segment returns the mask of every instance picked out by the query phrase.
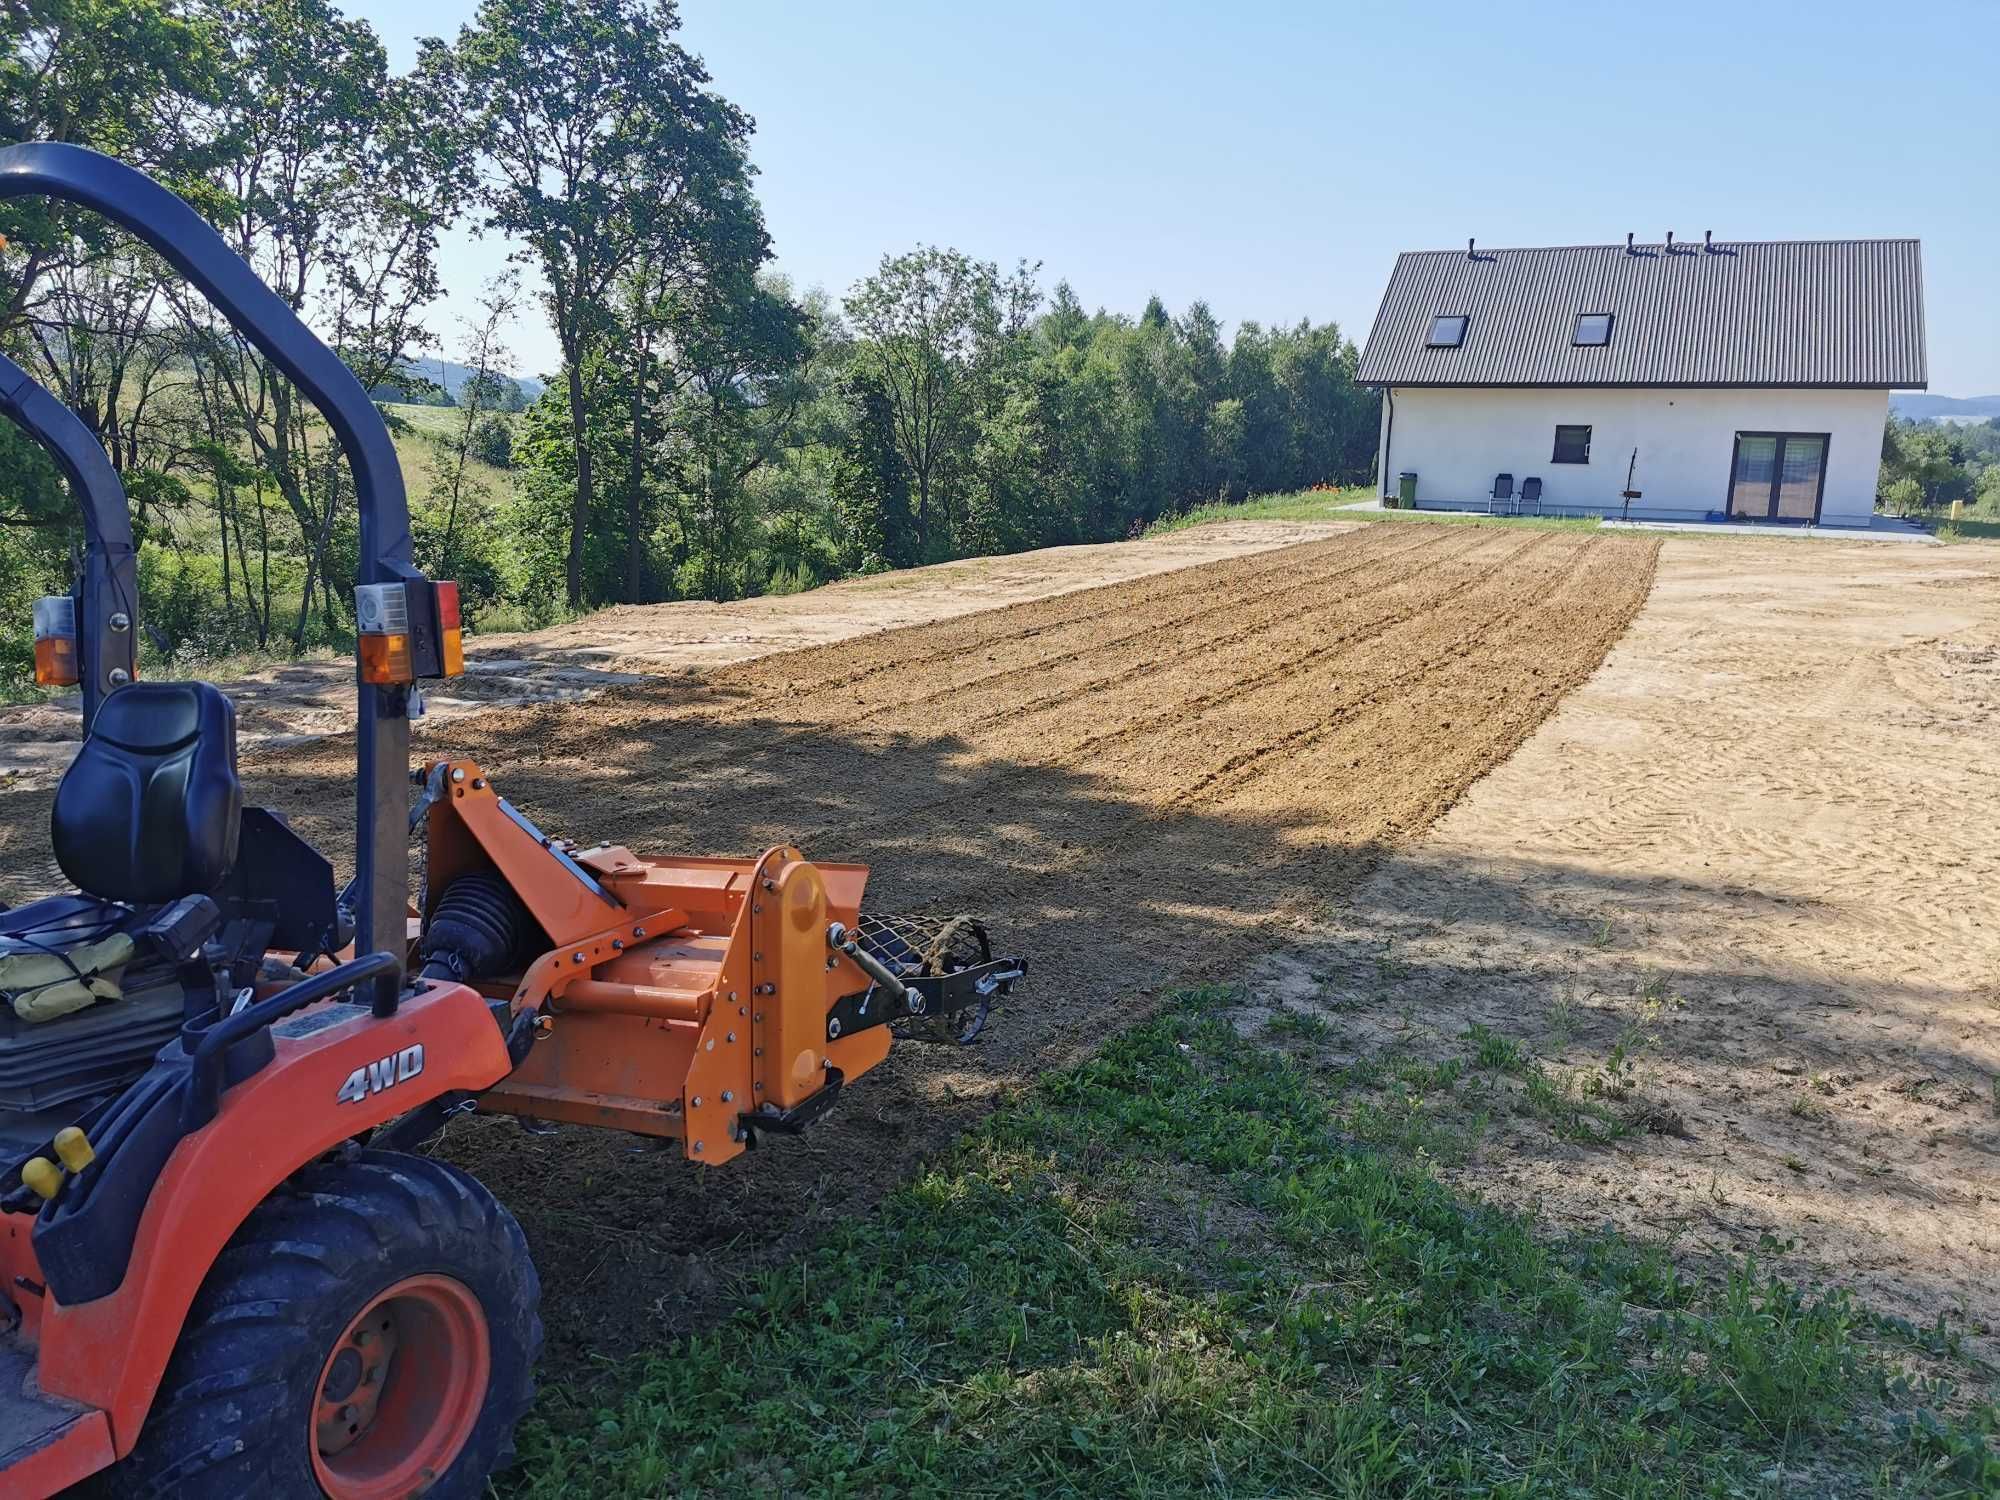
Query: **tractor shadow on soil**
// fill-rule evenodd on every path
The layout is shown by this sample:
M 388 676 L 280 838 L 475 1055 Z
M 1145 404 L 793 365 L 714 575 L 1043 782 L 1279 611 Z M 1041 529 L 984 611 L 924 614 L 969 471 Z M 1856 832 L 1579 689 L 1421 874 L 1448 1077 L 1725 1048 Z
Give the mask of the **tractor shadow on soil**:
M 801 1139 L 774 1143 L 713 1172 L 685 1163 L 676 1147 L 575 1127 L 537 1135 L 504 1117 L 456 1121 L 436 1152 L 481 1176 L 521 1217 L 543 1275 L 550 1375 L 570 1379 L 724 1315 L 738 1280 L 809 1245 L 833 1216 L 861 1211 L 1015 1088 L 1085 1053 L 1176 984 L 1230 979 L 1372 866 L 1377 851 L 1326 840 L 1309 817 L 1246 819 L 1132 806 L 1083 771 L 980 760 L 958 738 L 834 734 L 773 720 L 648 727 L 630 722 L 593 734 L 587 758 L 569 752 L 577 716 L 529 709 L 507 744 L 483 743 L 477 720 L 459 750 L 486 765 L 501 792 L 551 834 L 657 852 L 742 855 L 790 841 L 816 858 L 869 864 L 868 909 L 887 914 L 977 913 L 1001 950 L 1027 955 L 1031 975 L 973 1048 L 900 1043 L 885 1065 L 856 1081 L 829 1118 Z M 337 756 L 320 755 L 247 772 L 251 798 L 296 810 L 293 821 L 345 865 L 351 789 Z
M 1750 1253 L 1792 1275 L 1850 1285 L 1874 1308 L 1928 1325 L 1942 1314 L 1992 1359 L 2000 1307 L 1991 1290 L 2000 1259 L 1990 1172 L 2000 1141 L 2000 1048 L 1990 1040 L 1994 995 L 1904 977 L 1894 981 L 1764 962 L 1713 937 L 1718 914 L 1746 903 L 1778 903 L 1805 920 L 1834 921 L 1841 913 L 1731 885 L 1655 879 L 1533 859 L 1467 862 L 1424 844 L 1385 853 L 1372 874 L 1326 912 L 1323 934 L 1268 956 L 1253 968 L 1239 1024 L 1396 1095 L 1404 1067 L 1462 1060 L 1468 1081 L 1462 1100 L 1425 1099 L 1429 1119 L 1445 1127 L 1485 1114 L 1472 1136 L 1446 1145 L 1447 1171 L 1462 1188 L 1540 1212 L 1553 1227 L 1586 1232 L 1606 1226 L 1672 1243 L 1682 1260 L 1701 1264 Z

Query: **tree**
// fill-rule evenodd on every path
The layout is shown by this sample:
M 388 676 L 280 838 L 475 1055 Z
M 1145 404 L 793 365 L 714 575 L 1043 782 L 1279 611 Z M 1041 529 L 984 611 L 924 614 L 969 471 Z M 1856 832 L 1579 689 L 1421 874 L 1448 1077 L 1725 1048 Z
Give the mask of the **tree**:
M 1966 497 L 1974 490 L 1964 439 L 1953 430 L 1935 423 L 1918 423 L 1892 419 L 1885 425 L 1881 479 L 1882 494 L 1898 509 L 1941 506 Z
M 995 264 L 975 261 L 957 250 L 926 246 L 900 256 L 885 256 L 875 274 L 857 284 L 845 302 L 846 310 L 862 340 L 856 358 L 870 372 L 889 401 L 896 447 L 916 486 L 915 522 L 919 551 L 928 551 L 934 526 L 949 527 L 956 518 L 950 495 L 939 495 L 948 458 L 969 449 L 981 362 L 1008 340 L 1020 337 L 1038 297 L 1031 268 L 1024 264 L 1003 281 Z M 941 516 L 936 502 L 946 500 Z
M 711 81 L 699 62 L 671 40 L 681 21 L 672 0 L 483 0 L 473 23 L 463 29 L 448 57 L 434 41 L 426 55 L 452 75 L 479 134 L 487 226 L 517 238 L 541 274 L 545 300 L 563 360 L 574 472 L 564 584 L 572 608 L 585 602 L 584 541 L 594 502 L 595 474 L 589 434 L 594 403 L 586 372 L 615 341 L 614 288 L 647 257 L 672 277 L 692 261 L 747 198 L 749 118 L 705 87 Z
M 840 555 L 848 568 L 866 573 L 907 566 L 917 558 L 907 470 L 896 446 L 893 406 L 879 381 L 871 373 L 855 372 L 844 393 L 854 409 L 831 476 L 831 495 L 840 524 Z
M 678 526 L 689 557 L 692 589 L 706 597 L 727 597 L 741 587 L 751 547 L 744 532 L 753 520 L 746 480 L 777 458 L 812 388 L 800 376 L 809 348 L 805 314 L 787 296 L 744 275 L 708 288 L 688 305 L 680 356 L 688 375 L 672 416 Z M 794 544 L 794 567 L 803 555 Z
M 435 76 L 391 77 L 380 41 L 365 23 L 347 20 L 326 0 L 233 0 L 217 12 L 228 45 L 219 102 L 205 112 L 206 130 L 222 152 L 209 195 L 211 213 L 224 237 L 294 311 L 315 321 L 369 389 L 391 380 L 431 340 L 421 314 L 439 292 L 436 245 L 467 187 L 463 152 L 439 103 Z M 295 651 L 306 644 L 316 587 L 322 630 L 334 633 L 351 578 L 352 529 L 344 462 L 292 383 L 185 287 L 174 281 L 168 291 L 188 336 L 188 356 L 201 400 L 226 412 L 228 426 L 243 433 L 297 525 L 305 571 L 292 638 Z
M 184 189 L 204 156 L 190 127 L 188 105 L 216 96 L 214 26 L 163 0 L 14 0 L 0 9 L 0 143 L 55 141 L 87 146 L 133 163 Z M 14 249 L 0 265 L 0 336 L 12 330 L 52 269 L 109 254 L 118 241 L 101 219 L 43 199 L 0 203 L 0 233 Z
M 517 386 L 498 377 L 498 372 L 511 358 L 502 333 L 515 314 L 519 298 L 519 274 L 508 272 L 487 285 L 480 300 L 478 317 L 463 319 L 459 356 L 472 373 L 462 386 L 456 411 L 423 503 L 412 517 L 419 564 L 436 576 L 452 577 L 460 582 L 462 602 L 473 612 L 499 594 L 499 570 L 489 561 L 491 489 L 471 471 L 472 459 L 502 467 L 512 462 L 512 435 L 491 404 Z M 470 546 L 467 533 L 478 533 Z

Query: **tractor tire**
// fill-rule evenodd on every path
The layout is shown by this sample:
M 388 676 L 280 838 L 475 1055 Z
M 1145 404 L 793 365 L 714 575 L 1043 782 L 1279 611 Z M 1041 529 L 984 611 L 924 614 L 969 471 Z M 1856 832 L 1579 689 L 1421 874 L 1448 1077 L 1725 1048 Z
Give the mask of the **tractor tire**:
M 516 1219 L 473 1178 L 442 1162 L 395 1153 L 364 1150 L 303 1171 L 258 1206 L 218 1256 L 197 1296 L 134 1451 L 105 1477 L 111 1494 L 208 1500 L 327 1495 L 334 1500 L 381 1500 L 418 1493 L 444 1500 L 484 1495 L 486 1475 L 512 1460 L 514 1427 L 531 1402 L 541 1338 L 538 1279 Z

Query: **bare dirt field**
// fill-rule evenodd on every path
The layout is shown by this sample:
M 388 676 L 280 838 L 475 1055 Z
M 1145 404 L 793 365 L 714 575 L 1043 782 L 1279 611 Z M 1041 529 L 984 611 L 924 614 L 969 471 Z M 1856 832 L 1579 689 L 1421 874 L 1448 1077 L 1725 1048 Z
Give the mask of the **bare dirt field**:
M 1855 1287 L 1869 1305 L 1926 1325 L 1942 1314 L 1994 1358 L 2000 1318 L 2000 783 L 2000 548 L 1736 541 L 1667 541 L 1652 599 L 1603 666 L 1510 760 L 1481 781 L 1423 840 L 1388 857 L 1334 911 L 1334 935 L 1267 964 L 1257 987 L 1267 1003 L 1323 1013 L 1348 1056 L 1461 1054 L 1472 1022 L 1522 1043 L 1561 1088 L 1604 1109 L 1609 1145 L 1568 1138 L 1522 1098 L 1496 1114 L 1458 1179 L 1484 1196 L 1536 1206 L 1559 1226 L 1620 1228 L 1671 1241 L 1687 1259 L 1758 1251 L 1787 1271 Z
M 483 708 L 517 703 L 570 701 L 666 675 L 958 616 L 1338 535 L 1359 522 L 1229 522 L 1121 543 L 1053 547 L 1009 556 L 983 557 L 853 579 L 801 594 L 760 597 L 722 604 L 695 601 L 607 609 L 538 632 L 478 636 L 468 647 L 466 674 L 432 692 L 418 734 Z M 354 720 L 352 659 L 328 656 L 250 673 L 226 684 L 238 708 L 239 743 L 245 750 L 274 749 L 318 736 L 348 732 Z M 75 697 L 0 709 L 0 784 L 41 782 L 60 775 L 76 749 L 77 704 Z
M 988 1106 L 998 1090 L 1079 1054 L 1178 981 L 1239 977 L 1256 957 L 1313 929 L 1383 855 L 1419 836 L 1595 669 L 1647 596 L 1658 543 L 1583 533 L 1382 524 L 1314 543 L 691 674 L 646 679 L 586 703 L 489 709 L 448 726 L 452 750 L 487 764 L 504 793 L 554 833 L 663 851 L 745 853 L 789 840 L 817 857 L 868 862 L 871 907 L 884 912 L 977 912 L 1034 965 L 1030 983 L 983 1044 L 961 1051 L 902 1045 L 816 1132 L 709 1174 L 623 1136 L 575 1130 L 532 1136 L 504 1118 L 455 1123 L 440 1150 L 477 1171 L 520 1213 L 544 1275 L 553 1365 L 571 1374 L 715 1317 L 735 1272 L 771 1263 L 836 1215 L 864 1205 Z M 352 836 L 347 748 L 330 740 L 248 757 L 250 795 L 284 809 L 340 861 Z M 45 843 L 46 790 L 0 791 L 0 897 L 56 884 Z

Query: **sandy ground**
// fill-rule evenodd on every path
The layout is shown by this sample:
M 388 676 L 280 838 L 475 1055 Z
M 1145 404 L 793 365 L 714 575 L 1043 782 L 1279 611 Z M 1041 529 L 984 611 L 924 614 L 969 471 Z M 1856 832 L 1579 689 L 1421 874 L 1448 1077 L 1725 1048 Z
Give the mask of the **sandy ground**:
M 2000 844 L 2000 549 L 1667 540 L 1652 600 L 1603 666 L 1511 759 L 1481 781 L 1422 842 L 1392 855 L 1352 892 L 1329 937 L 1268 965 L 1259 982 L 1266 998 L 1328 1013 L 1355 1052 L 1463 1053 L 1472 1021 L 1523 1041 L 1566 1084 L 1601 1086 L 1621 1038 L 1632 1060 L 1613 1110 L 1684 1135 L 1635 1132 L 1606 1147 L 1566 1142 L 1530 1112 L 1501 1113 L 1460 1177 L 1467 1186 L 1582 1229 L 1607 1224 L 1668 1240 L 1693 1259 L 1795 1241 L 1784 1268 L 1855 1288 L 1869 1305 L 1926 1324 L 1943 1315 L 1994 1358 L 2000 1302 Z
M 793 841 L 816 857 L 868 862 L 874 911 L 983 914 L 1001 947 L 1031 959 L 1032 980 L 980 1045 L 963 1051 L 904 1044 L 813 1133 L 707 1172 L 624 1136 L 575 1129 L 537 1136 L 500 1117 L 455 1122 L 440 1150 L 483 1176 L 521 1216 L 542 1271 L 553 1368 L 570 1373 L 711 1321 L 730 1305 L 732 1275 L 773 1262 L 896 1182 L 987 1108 L 998 1091 L 1081 1054 L 1178 981 L 1235 977 L 1344 899 L 1386 850 L 1415 839 L 1594 670 L 1646 596 L 1658 543 L 1582 533 L 1377 525 L 1318 542 L 701 672 L 646 680 L 587 703 L 492 709 L 451 725 L 454 748 L 491 768 L 500 789 L 552 833 L 664 851 L 735 854 Z M 251 796 L 281 807 L 341 862 L 351 836 L 349 763 L 338 741 L 252 755 L 245 770 Z M 14 894 L 55 882 L 44 845 L 45 790 L 0 791 L 0 879 Z
M 478 710 L 505 704 L 574 700 L 667 675 L 939 620 L 1336 535 L 1361 522 L 1226 522 L 1123 543 L 1048 548 L 1009 556 L 976 558 L 846 581 L 805 593 L 718 604 L 696 601 L 610 608 L 540 632 L 478 636 L 468 648 L 466 674 L 431 690 L 419 734 Z M 354 707 L 353 667 L 345 658 L 306 661 L 257 672 L 226 684 L 239 709 L 239 744 L 246 750 L 277 748 L 352 728 Z M 73 698 L 0 709 L 0 783 L 42 781 L 59 775 L 77 748 L 77 700 Z

